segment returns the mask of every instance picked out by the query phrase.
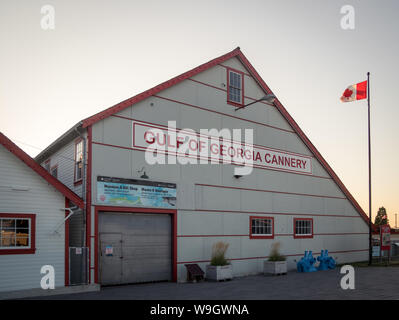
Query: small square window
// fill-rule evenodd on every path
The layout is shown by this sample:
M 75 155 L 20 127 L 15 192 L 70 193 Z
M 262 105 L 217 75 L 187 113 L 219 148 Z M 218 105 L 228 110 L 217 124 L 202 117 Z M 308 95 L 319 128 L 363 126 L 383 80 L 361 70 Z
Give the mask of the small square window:
M 297 238 L 313 238 L 313 219 L 309 218 L 294 218 L 294 237 Z
M 267 239 L 274 238 L 274 218 L 270 217 L 259 217 L 251 216 L 250 219 L 250 238 L 253 239 L 257 238 L 260 239 Z
M 9 254 L 29 254 L 35 252 L 35 215 L 31 214 L 6 214 L 0 213 L 0 255 Z

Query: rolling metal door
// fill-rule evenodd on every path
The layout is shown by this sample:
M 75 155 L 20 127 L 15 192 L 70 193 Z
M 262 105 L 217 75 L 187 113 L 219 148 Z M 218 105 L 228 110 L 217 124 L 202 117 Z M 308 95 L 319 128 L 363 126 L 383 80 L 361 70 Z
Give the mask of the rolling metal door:
M 100 274 L 101 284 L 118 284 L 135 283 L 155 281 L 168 281 L 172 280 L 172 232 L 171 217 L 166 214 L 147 214 L 113 213 L 102 212 L 99 216 L 100 258 Z

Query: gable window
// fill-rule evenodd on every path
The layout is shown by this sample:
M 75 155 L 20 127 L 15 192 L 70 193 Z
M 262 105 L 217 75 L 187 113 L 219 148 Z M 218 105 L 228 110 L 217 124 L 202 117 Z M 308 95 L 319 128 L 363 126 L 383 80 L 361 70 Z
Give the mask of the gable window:
M 82 139 L 75 141 L 75 162 L 74 175 L 74 179 L 75 183 L 78 183 L 82 181 L 83 173 L 83 141 Z
M 58 178 L 58 165 L 56 165 L 52 167 L 50 171 L 50 173 L 53 177 Z
M 35 215 L 31 214 L 8 214 L 0 213 L 0 255 L 5 254 L 23 254 L 34 253 L 35 249 Z
M 313 238 L 313 219 L 311 218 L 294 218 L 294 238 Z
M 274 218 L 272 217 L 265 217 L 251 216 L 250 219 L 250 238 L 253 239 L 270 239 L 274 238 Z
M 227 71 L 227 81 L 228 85 L 227 100 L 230 103 L 241 105 L 243 104 L 244 86 L 244 74 L 241 72 L 229 69 Z

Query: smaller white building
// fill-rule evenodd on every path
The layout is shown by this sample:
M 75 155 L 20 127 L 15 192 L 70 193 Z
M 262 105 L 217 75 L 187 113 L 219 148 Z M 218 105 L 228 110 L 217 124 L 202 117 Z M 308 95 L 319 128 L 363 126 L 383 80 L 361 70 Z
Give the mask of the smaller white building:
M 40 273 L 43 265 L 53 265 L 55 272 L 55 288 L 67 286 L 69 282 L 68 267 L 69 263 L 68 244 L 68 221 L 63 222 L 69 212 L 66 208 L 76 206 L 83 208 L 83 200 L 55 178 L 4 135 L 0 132 L 0 295 L 7 298 L 7 293 L 41 288 L 41 280 L 44 275 Z

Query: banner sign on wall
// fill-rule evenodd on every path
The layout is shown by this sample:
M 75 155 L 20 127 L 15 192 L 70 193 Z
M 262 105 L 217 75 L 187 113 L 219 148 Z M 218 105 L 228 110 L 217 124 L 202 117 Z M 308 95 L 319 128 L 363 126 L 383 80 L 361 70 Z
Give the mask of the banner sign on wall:
M 180 130 L 160 125 L 146 123 L 134 120 L 132 121 L 133 141 L 132 147 L 142 150 L 147 151 L 155 150 L 154 145 L 165 146 L 164 150 L 156 150 L 160 153 L 192 158 L 209 161 L 217 161 L 225 163 L 230 163 L 238 165 L 247 165 L 246 162 L 251 161 L 251 166 L 258 168 L 264 168 L 312 175 L 312 157 L 310 156 L 266 147 L 257 145 L 253 145 L 251 150 L 246 149 L 247 144 L 237 141 L 230 140 L 220 143 L 219 137 L 209 135 L 186 130 Z M 190 152 L 190 155 L 182 151 L 184 143 Z
M 381 249 L 382 251 L 386 250 L 390 250 L 391 243 L 390 240 L 390 229 L 389 225 L 384 225 L 380 226 L 380 233 L 381 245 Z
M 98 176 L 97 179 L 97 201 L 99 204 L 116 205 L 122 205 L 150 207 L 165 208 L 176 208 L 176 184 L 132 179 L 126 179 L 110 177 Z

